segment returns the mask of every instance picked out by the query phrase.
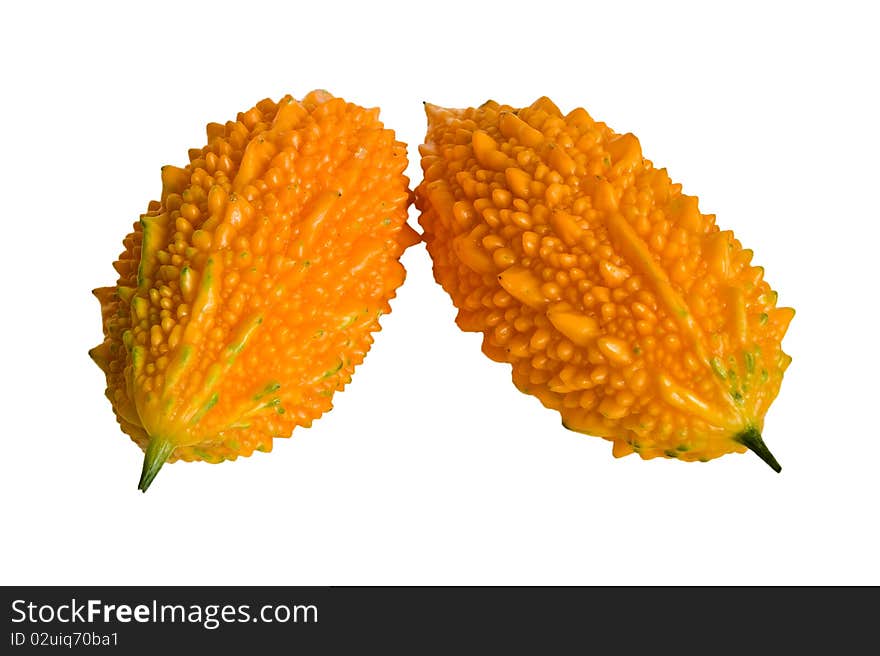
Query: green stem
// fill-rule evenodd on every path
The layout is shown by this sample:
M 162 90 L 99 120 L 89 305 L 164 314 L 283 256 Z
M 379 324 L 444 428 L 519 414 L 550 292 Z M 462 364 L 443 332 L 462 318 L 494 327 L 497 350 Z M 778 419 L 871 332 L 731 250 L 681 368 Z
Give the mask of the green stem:
M 754 426 L 750 426 L 732 438 L 737 442 L 745 446 L 752 451 L 775 471 L 778 473 L 781 471 L 781 466 L 776 460 L 765 444 L 759 431 Z
M 146 491 L 174 449 L 174 445 L 166 439 L 158 438 L 152 438 L 150 441 L 145 453 L 143 467 L 138 489 L 145 493 Z

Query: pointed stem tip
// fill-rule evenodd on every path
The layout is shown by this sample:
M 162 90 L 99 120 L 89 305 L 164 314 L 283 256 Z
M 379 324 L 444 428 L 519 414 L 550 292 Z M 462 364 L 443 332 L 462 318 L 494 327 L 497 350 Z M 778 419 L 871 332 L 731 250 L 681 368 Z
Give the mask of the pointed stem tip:
M 769 450 L 764 442 L 760 433 L 754 426 L 750 426 L 735 436 L 734 441 L 744 445 L 753 452 L 767 464 L 777 473 L 781 472 L 781 466 Z
M 142 471 L 138 487 L 142 492 L 146 492 L 152 482 L 161 468 L 170 456 L 175 446 L 167 440 L 159 438 L 152 438 L 146 450 L 144 460 Z

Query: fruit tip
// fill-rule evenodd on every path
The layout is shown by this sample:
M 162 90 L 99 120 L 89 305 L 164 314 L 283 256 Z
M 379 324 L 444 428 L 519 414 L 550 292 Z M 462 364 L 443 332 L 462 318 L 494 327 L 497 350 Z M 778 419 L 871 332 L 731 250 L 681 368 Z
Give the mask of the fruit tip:
M 433 120 L 437 118 L 442 108 L 436 105 L 426 101 L 423 101 L 423 106 L 426 114 L 429 120 Z
M 767 447 L 762 438 L 761 434 L 754 426 L 750 426 L 735 436 L 734 440 L 739 443 L 745 446 L 754 453 L 777 473 L 781 472 L 781 466 Z
M 149 443 L 145 453 L 141 476 L 139 481 L 138 488 L 141 492 L 146 492 L 149 487 L 161 468 L 170 456 L 175 446 L 167 440 L 163 439 L 152 438 Z

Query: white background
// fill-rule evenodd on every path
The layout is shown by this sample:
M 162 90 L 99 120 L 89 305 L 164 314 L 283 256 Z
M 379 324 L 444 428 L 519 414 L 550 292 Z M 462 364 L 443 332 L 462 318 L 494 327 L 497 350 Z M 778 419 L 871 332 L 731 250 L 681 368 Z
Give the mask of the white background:
M 880 235 L 876 18 L 865 3 L 678 3 L 483 2 L 211 3 L 6 3 L 0 16 L 2 220 L 0 527 L 0 584 L 699 584 L 880 584 L 877 502 L 880 465 L 877 256 Z M 490 98 L 521 107 L 546 93 L 566 112 L 580 105 L 619 132 L 633 131 L 646 154 L 754 252 L 782 304 L 798 311 L 783 344 L 794 360 L 765 424 L 765 438 L 784 468 L 778 476 L 751 454 L 727 456 L 705 464 L 612 457 L 610 442 L 565 431 L 554 413 L 514 389 L 508 367 L 481 355 L 479 335 L 459 332 L 450 300 L 434 282 L 423 244 L 403 257 L 409 273 L 366 361 L 326 416 L 266 453 L 220 465 L 178 463 L 165 467 L 146 496 L 136 490 L 143 454 L 118 428 L 104 394 L 104 377 L 86 354 L 101 339 L 99 307 L 89 290 L 116 282 L 112 263 L 131 224 L 160 191 L 159 166 L 185 163 L 187 148 L 204 144 L 204 123 L 232 119 L 264 97 L 301 96 L 316 87 L 381 111 L 381 117 L 409 146 L 412 186 L 420 179 L 417 151 L 425 130 L 422 100 L 449 106 L 477 105 Z

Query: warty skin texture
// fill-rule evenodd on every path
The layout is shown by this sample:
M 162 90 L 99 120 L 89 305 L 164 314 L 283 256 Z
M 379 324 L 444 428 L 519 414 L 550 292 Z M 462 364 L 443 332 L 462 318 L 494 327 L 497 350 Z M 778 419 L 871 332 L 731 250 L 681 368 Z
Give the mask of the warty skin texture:
M 456 321 L 461 329 L 483 333 L 482 351 L 493 360 L 511 364 L 514 385 L 560 413 L 565 428 L 611 440 L 615 457 L 635 453 L 646 459 L 661 457 L 701 462 L 750 448 L 778 472 L 781 468 L 760 437 L 765 415 L 777 393 L 790 359 L 780 344 L 795 311 L 776 307 L 777 296 L 733 233 L 716 226 L 715 216 L 700 212 L 697 198 L 682 193 L 682 187 L 643 156 L 638 139 L 633 134 L 618 134 L 580 108 L 565 115 L 545 96 L 521 110 L 489 101 L 477 108 L 452 109 L 426 104 L 429 128 L 420 151 L 424 178 L 416 189 L 416 204 L 435 275 L 458 309 Z
M 419 238 L 405 222 L 412 195 L 408 187 L 406 146 L 378 120 L 378 109 L 366 109 L 318 90 L 298 101 L 288 95 L 277 102 L 266 99 L 226 124 L 208 123 L 206 147 L 190 150 L 186 167 L 163 166 L 161 200 L 153 201 L 123 242 L 125 249 L 113 265 L 119 274 L 117 285 L 93 290 L 101 303 L 105 341 L 89 353 L 106 374 L 107 393 L 121 428 L 146 452 L 140 487 L 144 491 L 164 462 L 202 460 L 214 463 L 271 450 L 274 437 L 289 437 L 296 426 L 306 427 L 331 408 L 334 393 L 343 389 L 370 348 L 380 319 L 405 277 L 400 255 Z

